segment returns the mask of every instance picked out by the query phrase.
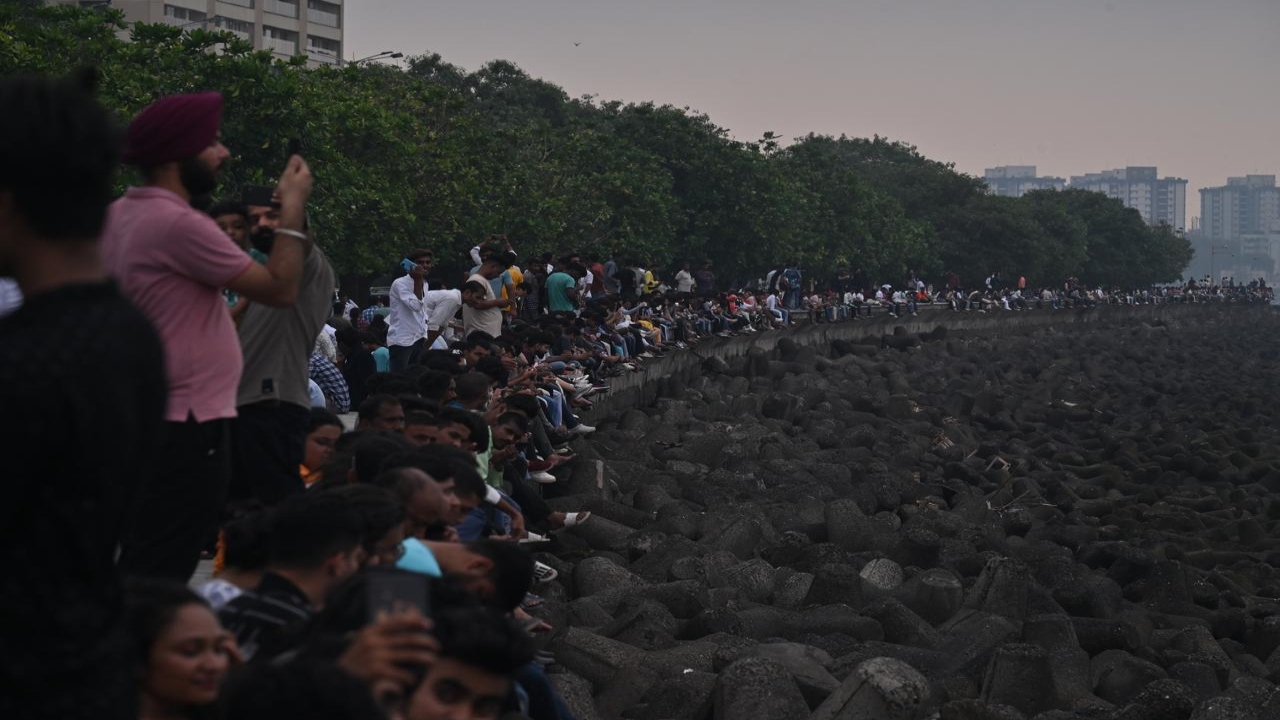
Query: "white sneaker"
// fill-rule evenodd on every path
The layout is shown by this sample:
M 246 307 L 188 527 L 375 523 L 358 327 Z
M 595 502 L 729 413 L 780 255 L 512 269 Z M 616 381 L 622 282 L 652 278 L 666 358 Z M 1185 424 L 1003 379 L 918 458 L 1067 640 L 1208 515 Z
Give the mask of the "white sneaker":
M 552 484 L 557 482 L 557 478 L 553 475 L 545 471 L 539 471 L 537 472 L 530 473 L 530 479 L 539 484 Z
M 536 582 L 541 583 L 546 583 L 555 580 L 558 576 L 558 572 L 553 568 L 541 562 L 535 562 L 534 567 L 534 577 Z
M 517 541 L 521 544 L 534 544 L 550 542 L 552 540 L 545 536 L 532 532 L 528 532 L 525 537 Z
M 596 429 L 595 427 L 584 424 L 580 424 L 568 431 L 571 433 L 582 435 L 593 433 Z

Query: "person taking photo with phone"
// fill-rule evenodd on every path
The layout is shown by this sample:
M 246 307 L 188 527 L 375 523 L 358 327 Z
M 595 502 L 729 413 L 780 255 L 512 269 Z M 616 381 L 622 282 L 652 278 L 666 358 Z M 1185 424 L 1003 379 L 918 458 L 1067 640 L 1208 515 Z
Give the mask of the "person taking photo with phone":
M 409 252 L 400 264 L 405 274 L 392 282 L 389 295 L 391 311 L 388 320 L 387 346 L 390 354 L 390 371 L 395 372 L 403 369 L 413 362 L 423 347 L 427 331 L 427 317 L 424 297 L 429 288 L 426 279 L 433 265 L 433 253 L 426 249 L 414 249 Z

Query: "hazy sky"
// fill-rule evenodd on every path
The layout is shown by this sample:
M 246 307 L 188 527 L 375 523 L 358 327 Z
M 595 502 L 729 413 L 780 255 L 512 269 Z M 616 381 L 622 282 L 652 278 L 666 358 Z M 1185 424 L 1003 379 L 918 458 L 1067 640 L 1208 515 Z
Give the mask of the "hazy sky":
M 789 139 L 810 132 L 859 136 L 882 135 L 916 144 L 930 158 L 954 162 L 959 170 L 980 176 L 985 166 L 1035 164 L 1042 175 L 1068 176 L 1128 165 L 1158 165 L 1160 173 L 1189 179 L 1187 227 L 1199 209 L 1198 187 L 1224 184 L 1227 175 L 1280 174 L 1280 0 L 731 0 L 346 0 L 347 56 L 360 58 L 386 49 L 412 54 L 439 52 L 446 61 L 472 71 L 491 59 L 511 60 L 531 75 L 559 84 L 571 95 L 664 103 L 701 110 L 740 139 L 754 139 L 769 130 Z

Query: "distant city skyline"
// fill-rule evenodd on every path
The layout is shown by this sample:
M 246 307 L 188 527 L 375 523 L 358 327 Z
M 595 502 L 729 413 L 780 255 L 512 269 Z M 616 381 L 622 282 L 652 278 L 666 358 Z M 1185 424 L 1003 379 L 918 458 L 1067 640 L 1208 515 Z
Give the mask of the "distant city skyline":
M 820 0 L 773 3 L 760 0 L 652 0 L 648 2 L 549 0 L 383 0 L 347 4 L 344 56 L 361 58 L 387 49 L 411 55 L 433 52 L 470 71 L 493 59 L 509 59 L 530 74 L 561 85 L 570 95 L 685 106 L 704 112 L 739 139 L 753 140 L 770 130 L 789 140 L 809 132 L 867 137 L 877 134 L 918 146 L 922 153 L 976 177 L 998 165 L 1038 165 L 1044 173 L 1062 176 L 1129 166 L 1158 166 L 1164 174 L 1188 179 L 1188 220 L 1199 214 L 1199 188 L 1222 185 L 1229 176 L 1280 172 L 1280 144 L 1275 136 L 1280 96 L 1274 89 L 1275 68 L 1280 67 L 1280 1 L 1258 0 Z

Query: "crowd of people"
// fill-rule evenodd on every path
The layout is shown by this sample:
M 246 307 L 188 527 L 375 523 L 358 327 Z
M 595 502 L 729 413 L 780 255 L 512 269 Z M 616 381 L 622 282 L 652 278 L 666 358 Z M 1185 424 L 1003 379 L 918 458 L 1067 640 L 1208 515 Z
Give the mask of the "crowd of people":
M 640 371 L 650 359 L 715 337 L 815 322 L 918 313 L 923 304 L 976 312 L 1067 308 L 1104 303 L 1270 299 L 1266 285 L 1156 288 L 1133 292 L 1090 290 L 1073 281 L 1032 292 L 1023 277 L 1006 286 L 995 272 L 973 291 L 951 275 L 935 290 L 911 274 L 898 285 L 869 283 L 844 267 L 822 288 L 791 262 L 726 292 L 709 263 L 685 264 L 670 279 L 638 258 L 547 255 L 525 259 L 504 236 L 489 237 L 463 253 L 471 269 L 455 277 L 437 270 L 433 251 L 411 248 L 386 291 L 361 304 L 336 297 L 336 275 L 306 218 L 314 178 L 304 158 L 292 155 L 273 186 L 245 188 L 238 198 L 211 199 L 230 151 L 218 139 L 223 100 L 216 92 L 169 96 L 147 106 L 120 133 L 94 96 L 96 76 L 88 71 L 62 80 L 21 76 L 0 85 L 0 268 L 23 296 L 0 322 L 0 398 L 16 497 L 4 505 L 4 638 L 14 650 L 0 658 L 0 716 L 25 718 L 394 717 L 415 720 L 511 717 L 564 720 L 574 717 L 548 680 L 532 638 L 553 629 L 536 616 L 538 586 L 557 574 L 530 554 L 563 530 L 591 522 L 590 511 L 554 511 L 542 494 L 578 462 L 571 441 L 595 430 L 580 417 L 615 376 Z M 112 184 L 119 159 L 136 169 L 143 182 L 114 199 Z M 211 579 L 191 583 L 201 558 L 214 561 Z

